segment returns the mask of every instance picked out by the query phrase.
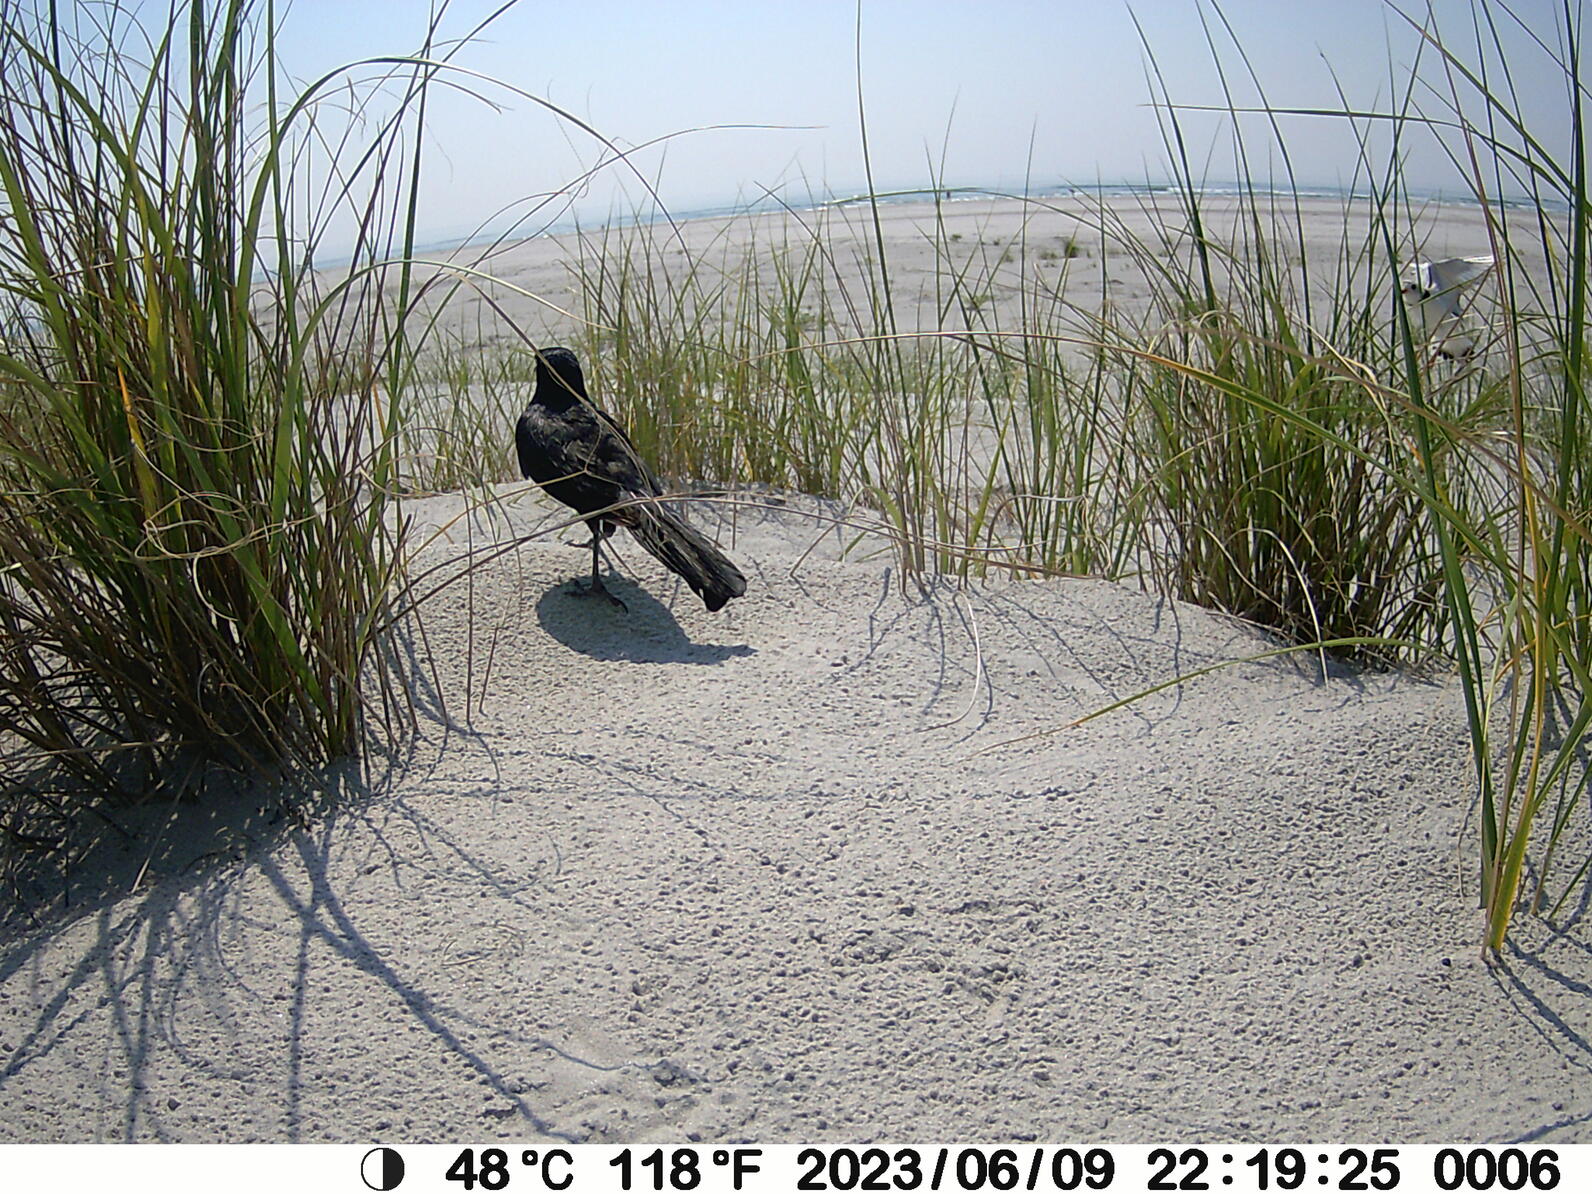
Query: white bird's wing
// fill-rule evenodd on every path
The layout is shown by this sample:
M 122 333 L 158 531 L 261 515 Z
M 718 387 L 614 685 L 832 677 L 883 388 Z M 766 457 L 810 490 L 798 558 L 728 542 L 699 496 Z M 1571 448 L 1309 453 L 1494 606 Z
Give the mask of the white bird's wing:
M 1431 289 L 1441 292 L 1465 285 L 1484 276 L 1494 264 L 1494 258 L 1489 255 L 1446 259 L 1422 264 L 1429 266 L 1431 277 Z

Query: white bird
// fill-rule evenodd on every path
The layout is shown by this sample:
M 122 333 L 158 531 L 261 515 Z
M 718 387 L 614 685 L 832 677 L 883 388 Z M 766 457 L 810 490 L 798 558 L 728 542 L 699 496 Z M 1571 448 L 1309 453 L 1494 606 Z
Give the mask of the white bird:
M 1401 291 L 1416 335 L 1440 356 L 1452 359 L 1469 357 L 1476 348 L 1477 334 L 1464 325 L 1462 294 L 1470 285 L 1486 275 L 1495 260 L 1491 255 L 1410 262 L 1404 267 Z

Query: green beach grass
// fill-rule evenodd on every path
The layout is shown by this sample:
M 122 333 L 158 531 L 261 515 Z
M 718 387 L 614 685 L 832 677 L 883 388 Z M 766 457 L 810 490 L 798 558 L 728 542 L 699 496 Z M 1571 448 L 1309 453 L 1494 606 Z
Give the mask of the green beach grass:
M 382 299 L 384 279 L 402 272 L 412 227 L 403 131 L 419 118 L 431 72 L 417 63 L 379 63 L 371 94 L 394 95 L 367 141 L 345 140 L 331 162 L 320 147 L 317 104 L 333 75 L 296 94 L 279 94 L 272 8 L 234 3 L 176 9 L 165 27 L 140 27 L 122 8 L 0 13 L 0 209 L 0 299 L 16 332 L 0 354 L 0 739 L 5 756 L 0 824 L 21 847 L 50 846 L 87 813 L 191 785 L 211 765 L 255 770 L 317 765 L 357 750 L 373 727 L 402 716 L 404 685 L 379 637 L 400 555 L 386 518 L 400 402 L 368 402 L 403 376 L 401 321 Z M 327 224 L 335 218 L 353 230 L 352 266 L 331 281 L 310 271 Z
M 1475 766 L 1478 896 L 1487 911 L 1486 946 L 1501 949 L 1517 908 L 1555 916 L 1585 883 L 1592 860 L 1561 850 L 1585 815 L 1592 489 L 1585 412 L 1587 217 L 1578 26 L 1566 6 L 1567 48 L 1509 61 L 1505 7 L 1482 2 L 1467 37 L 1417 23 L 1424 54 L 1385 110 L 1291 112 L 1227 99 L 1228 128 L 1265 117 L 1269 145 L 1231 144 L 1241 185 L 1218 219 L 1183 149 L 1189 117 L 1150 70 L 1173 184 L 1129 220 L 1122 199 L 1086 201 L 1083 236 L 972 241 L 952 226 L 936 179 L 928 278 L 893 277 L 878 193 L 773 221 L 748 213 L 689 251 L 674 227 L 635 220 L 581 231 L 570 259 L 582 356 L 595 392 L 664 475 L 728 488 L 762 486 L 842 498 L 890 533 L 903 575 L 1108 576 L 1249 619 L 1275 631 L 1280 648 L 1333 654 L 1361 666 L 1452 666 L 1464 690 Z M 263 130 L 244 121 L 243 93 L 273 76 L 272 13 L 237 4 L 177 21 L 146 57 L 95 59 L 49 22 L 0 29 L 8 115 L 0 129 L 0 291 L 28 333 L 0 352 L 0 739 L 12 760 L 0 821 L 15 844 L 47 847 L 58 825 L 198 758 L 247 767 L 323 762 L 402 729 L 405 681 L 384 639 L 407 545 L 388 505 L 402 495 L 507 480 L 501 412 L 523 400 L 532 362 L 513 336 L 490 349 L 411 318 L 415 159 L 403 147 L 439 66 L 422 56 L 381 61 L 397 103 L 368 142 L 344 144 L 337 202 L 359 230 L 351 267 L 332 280 L 309 269 L 322 227 L 298 208 L 316 88 L 293 101 L 272 95 Z M 1437 137 L 1486 222 L 1493 266 L 1487 343 L 1471 365 L 1437 360 L 1399 298 L 1400 267 L 1419 253 L 1420 206 L 1400 174 L 1402 146 Z M 1340 252 L 1325 272 L 1305 250 L 1299 192 L 1286 173 L 1285 119 L 1343 121 L 1362 146 Z M 1573 102 L 1573 143 L 1563 152 L 1537 141 L 1510 99 L 1510 71 L 1559 71 Z M 1067 271 L 1083 260 L 1149 286 L 1142 305 L 1078 300 Z M 1244 74 L 1241 35 L 1217 25 L 1211 42 L 1223 79 Z M 1429 112 L 1416 106 L 1414 76 L 1436 83 Z M 1035 217 L 1058 201 L 1018 196 Z M 1249 165 L 1283 161 L 1280 181 Z

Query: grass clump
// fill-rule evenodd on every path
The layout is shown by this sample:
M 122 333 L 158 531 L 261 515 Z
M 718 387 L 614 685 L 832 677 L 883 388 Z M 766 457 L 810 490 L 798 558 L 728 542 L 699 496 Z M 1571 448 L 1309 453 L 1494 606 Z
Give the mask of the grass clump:
M 1477 778 L 1481 846 L 1480 885 L 1489 949 L 1502 949 L 1520 906 L 1552 915 L 1565 911 L 1592 871 L 1586 814 L 1592 722 L 1592 451 L 1585 369 L 1592 195 L 1586 177 L 1586 123 L 1580 18 L 1567 6 L 1560 12 L 1558 50 L 1533 37 L 1533 62 L 1511 52 L 1512 13 L 1484 4 L 1474 51 L 1467 57 L 1432 24 L 1418 26 L 1424 49 L 1438 60 L 1445 83 L 1438 122 L 1464 131 L 1455 158 L 1485 215 L 1494 253 L 1499 315 L 1489 358 L 1496 363 L 1499 412 L 1491 435 L 1467 445 L 1470 475 L 1496 498 L 1469 506 L 1453 501 L 1450 489 L 1428 471 L 1426 494 L 1445 554 L 1445 598 L 1452 612 Z M 1569 145 L 1555 148 L 1532 135 L 1514 80 L 1525 69 L 1562 79 L 1570 102 Z M 1424 388 L 1407 322 L 1403 320 L 1404 377 L 1422 450 L 1452 437 L 1450 421 Z M 1523 211 L 1491 201 L 1505 191 L 1524 192 L 1532 202 Z M 1566 846 L 1573 848 L 1568 878 L 1558 866 Z
M 1150 366 L 1141 370 L 1134 391 L 1142 408 L 1137 427 L 1148 458 L 1156 462 L 1151 485 L 1169 542 L 1155 561 L 1165 588 L 1180 598 L 1273 628 L 1293 643 L 1364 639 L 1341 651 L 1374 662 L 1390 662 L 1442 643 L 1443 625 L 1436 591 L 1440 570 L 1436 549 L 1422 523 L 1420 498 L 1397 479 L 1404 464 L 1367 387 L 1326 362 L 1268 350 L 1251 333 L 1231 326 L 1225 314 L 1214 312 L 1174 334 L 1175 343 L 1162 347 L 1181 367 Z
M 1524 28 L 1506 6 L 1478 3 L 1470 37 L 1450 41 L 1432 17 L 1406 21 L 1421 50 L 1401 102 L 1380 111 L 1337 115 L 1355 128 L 1372 194 L 1369 229 L 1357 252 L 1344 255 L 1325 307 L 1264 302 L 1243 320 L 1241 341 L 1179 353 L 1166 389 L 1203 385 L 1236 402 L 1191 450 L 1227 441 L 1200 469 L 1170 473 L 1209 490 L 1190 506 L 1213 550 L 1190 562 L 1217 605 L 1234 609 L 1261 581 L 1236 543 L 1270 540 L 1288 549 L 1268 566 L 1277 596 L 1298 576 L 1299 609 L 1330 609 L 1342 585 L 1320 583 L 1315 571 L 1366 562 L 1353 592 L 1375 591 L 1380 577 L 1393 581 L 1384 633 L 1455 660 L 1466 708 L 1475 771 L 1480 883 L 1487 949 L 1502 950 L 1518 909 L 1561 913 L 1585 886 L 1592 864 L 1585 805 L 1592 698 L 1587 654 L 1592 535 L 1585 379 L 1589 196 L 1579 21 L 1567 5 L 1560 13 L 1557 45 Z M 1421 256 L 1401 170 L 1406 144 L 1419 136 L 1444 146 L 1482 215 L 1494 266 L 1485 288 L 1495 301 L 1474 359 L 1446 362 L 1398 290 L 1397 263 Z M 1567 155 L 1533 136 L 1514 79 L 1524 70 L 1562 79 L 1572 107 Z M 1184 184 L 1184 199 L 1200 248 L 1196 277 L 1206 310 L 1217 310 L 1214 247 L 1201 233 L 1195 190 Z M 1271 119 L 1332 113 L 1287 111 L 1262 103 L 1254 111 Z M 1382 491 L 1369 517 L 1360 499 L 1362 478 Z M 1372 128 L 1390 145 L 1384 170 L 1370 150 Z M 1263 269 L 1268 256 L 1251 245 L 1239 272 Z M 1236 488 L 1220 468 L 1222 459 L 1240 462 Z M 1269 300 L 1282 288 L 1264 283 L 1246 289 Z M 1279 465 L 1294 474 L 1285 485 L 1266 481 Z M 1557 863 L 1566 847 L 1577 860 L 1566 877 Z M 1529 196 L 1526 205 L 1500 202 L 1505 194 Z M 1293 326 L 1288 312 L 1303 309 L 1306 324 Z M 1169 145 L 1183 144 L 1174 115 Z M 1175 446 L 1162 460 L 1181 461 L 1185 449 Z M 1260 450 L 1271 435 L 1282 452 Z
M 1117 213 L 1106 218 L 1104 237 L 1125 263 L 1149 279 L 1149 300 L 1137 318 L 1110 317 L 1098 325 L 1107 385 L 1127 421 L 1147 500 L 1139 546 L 1157 586 L 1172 595 L 1270 627 L 1294 644 L 1334 643 L 1336 653 L 1363 663 L 1386 664 L 1423 657 L 1446 642 L 1446 612 L 1438 596 L 1442 567 L 1437 543 L 1426 520 L 1399 398 L 1384 382 L 1392 361 L 1387 312 L 1398 281 L 1399 250 L 1386 251 L 1385 230 L 1364 218 L 1365 201 L 1344 206 L 1344 234 L 1326 286 L 1311 274 L 1323 264 L 1306 249 L 1305 217 L 1289 193 L 1251 188 L 1212 204 L 1192 178 L 1182 177 L 1173 210 L 1150 204 L 1138 230 Z
M 0 9 L 0 287 L 11 321 L 0 362 L 0 753 L 12 782 L 0 798 L 0 823 L 17 842 L 57 840 L 80 807 L 133 799 L 206 763 L 256 767 L 322 762 L 356 749 L 370 724 L 372 673 L 392 664 L 378 649 L 398 553 L 386 519 L 393 427 L 372 425 L 372 401 L 399 348 L 372 261 L 403 255 L 400 129 L 425 85 L 414 73 L 373 142 L 333 170 L 316 155 L 315 88 L 289 100 L 279 96 L 272 7 L 237 1 L 174 6 L 164 26 L 147 27 L 119 8 Z M 308 268 L 330 215 L 352 218 L 357 244 L 342 279 L 319 290 Z M 315 176 L 334 179 L 318 197 L 304 183 Z

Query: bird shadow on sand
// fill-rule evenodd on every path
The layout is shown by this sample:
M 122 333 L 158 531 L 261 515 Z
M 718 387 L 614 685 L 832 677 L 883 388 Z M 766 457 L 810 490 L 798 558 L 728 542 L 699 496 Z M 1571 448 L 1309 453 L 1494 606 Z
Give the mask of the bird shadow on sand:
M 744 644 L 727 645 L 692 642 L 668 608 L 640 586 L 626 580 L 610 577 L 604 583 L 624 604 L 624 610 L 598 596 L 578 592 L 570 582 L 562 582 L 548 589 L 536 603 L 538 622 L 549 635 L 572 650 L 597 660 L 647 663 L 720 664 L 729 659 L 753 655 L 756 649 Z

